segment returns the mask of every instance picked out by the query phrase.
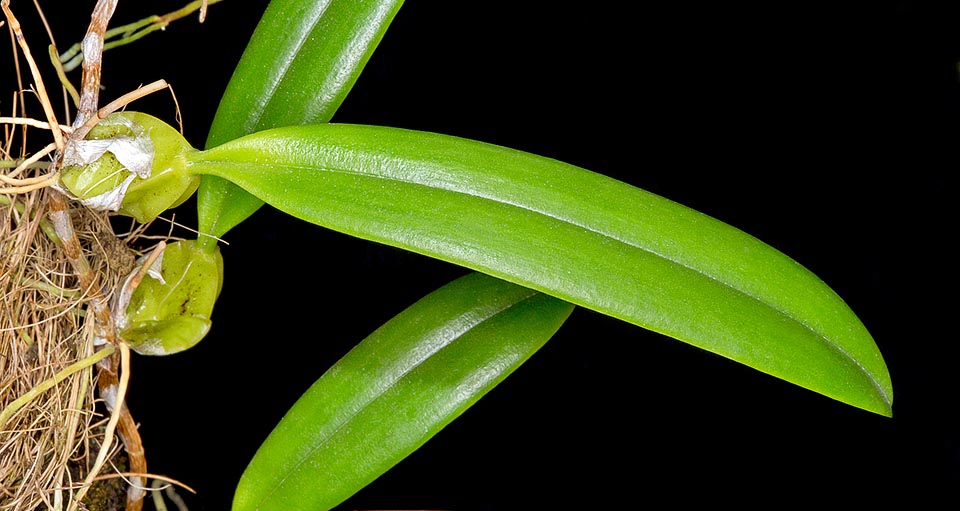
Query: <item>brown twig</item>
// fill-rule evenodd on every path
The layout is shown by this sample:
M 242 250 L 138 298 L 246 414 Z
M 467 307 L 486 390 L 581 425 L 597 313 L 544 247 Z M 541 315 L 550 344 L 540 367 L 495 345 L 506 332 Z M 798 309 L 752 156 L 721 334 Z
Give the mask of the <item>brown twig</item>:
M 115 10 L 118 0 L 98 0 L 91 16 L 91 22 L 81 44 L 83 57 L 80 99 L 77 115 L 73 123 L 75 131 L 71 137 L 75 140 L 82 140 L 93 126 L 87 127 L 88 121 L 97 115 L 104 39 L 108 23 Z
M 96 111 L 95 115 L 91 116 L 77 131 L 84 132 L 88 132 L 98 122 L 111 113 L 124 107 L 130 103 L 145 96 L 170 87 L 165 80 L 160 79 L 125 94 Z
M 37 89 L 37 92 L 40 97 L 47 120 L 51 128 L 57 147 L 62 148 L 64 143 L 63 139 L 63 135 L 58 128 L 58 124 L 52 106 L 49 101 L 43 81 L 29 48 L 23 35 L 22 30 L 18 21 L 9 8 L 9 0 L 0 0 L 0 5 L 9 23 L 17 41 L 26 59 Z M 99 88 L 99 80 L 96 87 Z
M 116 356 L 111 357 L 99 364 L 98 388 L 112 410 L 111 424 L 117 424 L 119 434 L 125 446 L 130 466 L 134 472 L 147 473 L 147 467 L 142 444 L 135 422 L 123 401 L 127 380 L 129 376 L 129 348 L 117 339 L 108 304 L 96 284 L 96 278 L 85 259 L 79 246 L 75 246 L 76 236 L 72 235 L 72 226 L 67 212 L 66 199 L 58 192 L 52 191 L 48 194 L 50 198 L 50 218 L 63 242 L 64 251 L 75 270 L 82 289 L 92 294 L 91 305 L 97 320 L 97 337 L 104 341 L 119 346 L 121 355 L 119 364 Z M 99 94 L 104 34 L 117 4 L 117 0 L 98 0 L 91 16 L 91 22 L 82 43 L 83 60 L 79 109 L 73 123 L 74 131 L 70 137 L 70 141 L 82 140 L 99 120 Z M 136 478 L 128 492 L 126 509 L 133 511 L 140 511 L 145 494 L 142 479 Z M 98 469 L 95 465 L 80 493 L 85 492 Z M 101 452 L 105 451 L 111 437 L 109 429 Z M 98 462 L 102 466 L 102 458 L 98 456 Z M 122 372 L 118 371 L 118 365 L 123 367 Z M 112 401 L 107 396 L 114 397 Z
M 51 189 L 48 194 L 50 207 L 49 218 L 62 242 L 65 255 L 75 271 L 82 290 L 90 296 L 90 306 L 96 317 L 95 339 L 120 347 L 120 361 L 115 354 L 99 364 L 98 387 L 112 413 L 105 440 L 96 464 L 79 492 L 75 502 L 79 503 L 102 464 L 115 426 L 125 446 L 130 466 L 134 472 L 147 473 L 147 467 L 142 444 L 135 422 L 123 401 L 129 375 L 129 348 L 117 339 L 108 303 L 98 286 L 96 275 L 91 269 L 80 247 L 70 219 L 67 199 L 60 193 Z M 74 130 L 66 144 L 82 140 L 101 118 L 99 114 L 99 94 L 104 34 L 117 4 L 117 0 L 98 0 L 91 16 L 91 21 L 82 43 L 83 60 L 79 108 L 73 123 Z M 144 494 L 142 479 L 136 478 L 128 492 L 126 509 L 133 511 L 140 511 Z M 55 165 L 61 165 L 63 152 L 55 157 Z
M 71 306 L 53 316 L 78 316 L 76 304 L 87 303 L 87 326 L 92 326 L 93 344 L 115 346 L 117 352 L 99 361 L 97 387 L 110 412 L 107 430 L 94 466 L 87 471 L 84 482 L 71 500 L 69 510 L 77 508 L 109 456 L 114 433 L 123 441 L 132 475 L 125 509 L 140 510 L 146 489 L 142 475 L 148 473 L 142 444 L 135 421 L 124 403 L 130 372 L 130 350 L 118 336 L 108 297 L 115 291 L 131 293 L 143 276 L 139 274 L 120 286 L 114 281 L 106 281 L 95 259 L 88 259 L 75 227 L 71 203 L 66 195 L 52 188 L 46 188 L 43 203 L 38 200 L 41 194 L 31 193 L 55 183 L 65 156 L 104 117 L 145 95 L 169 87 L 162 79 L 124 95 L 99 109 L 99 93 L 105 32 L 119 0 L 98 0 L 91 16 L 90 24 L 80 46 L 83 57 L 81 84 L 76 115 L 70 127 L 58 125 L 47 93 L 19 24 L 8 6 L 10 0 L 0 0 L 9 28 L 34 78 L 35 92 L 44 110 L 47 122 L 19 117 L 16 111 L 9 117 L 0 117 L 2 125 L 23 125 L 24 139 L 27 126 L 51 130 L 55 142 L 33 155 L 10 156 L 7 149 L 0 149 L 3 158 L 12 160 L 13 171 L 0 175 L 0 194 L 27 194 L 15 199 L 0 195 L 0 200 L 8 206 L 34 200 L 46 209 L 46 215 L 53 232 L 52 236 L 72 271 L 79 289 L 71 289 L 77 296 Z M 21 337 L 26 337 L 25 330 L 49 320 L 18 317 L 3 321 L 14 326 Z M 62 499 L 59 492 L 72 487 L 60 472 L 53 499 Z M 52 152 L 53 157 L 47 171 L 37 176 L 38 161 Z M 80 410 L 83 396 L 75 397 L 81 387 L 78 379 L 70 399 Z M 65 287 L 69 272 L 57 271 Z M 0 278 L 6 265 L 13 262 L 0 260 Z M 151 256 L 155 259 L 163 247 L 162 242 Z M 45 493 L 38 497 L 47 504 L 51 503 Z M 201 16 L 205 14 L 207 1 L 201 3 Z M 85 349 L 91 354 L 94 350 L 88 342 Z M 0 239 L 0 249 L 4 249 L 5 240 Z M 90 216 L 81 210 L 81 219 Z M 89 238 L 82 229 L 84 235 L 90 249 Z M 22 106 L 23 91 L 18 96 Z M 151 265 L 148 260 L 143 271 Z M 0 317 L 5 313 L 0 306 Z M 7 146 L 13 145 L 7 137 Z M 20 211 L 23 207 L 9 209 Z

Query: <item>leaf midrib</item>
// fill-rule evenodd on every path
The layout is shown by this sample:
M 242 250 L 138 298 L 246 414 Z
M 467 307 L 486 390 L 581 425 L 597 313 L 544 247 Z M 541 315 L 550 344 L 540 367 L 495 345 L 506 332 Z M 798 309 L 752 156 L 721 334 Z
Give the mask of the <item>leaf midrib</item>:
M 697 274 L 762 305 L 779 315 L 799 325 L 823 341 L 824 345 L 852 363 L 866 376 L 885 403 L 889 406 L 891 402 L 878 378 L 840 345 L 808 323 L 789 313 L 780 309 L 761 297 L 728 283 L 717 277 L 669 256 L 660 253 L 647 247 L 632 243 L 617 236 L 525 204 L 501 199 L 495 196 L 449 187 L 445 181 L 438 186 L 411 180 L 402 179 L 395 175 L 385 175 L 377 173 L 367 173 L 327 166 L 316 166 L 291 163 L 276 164 L 272 163 L 256 163 L 215 160 L 203 160 L 203 164 L 211 164 L 216 167 L 225 168 L 239 165 L 253 165 L 259 168 L 267 167 L 290 171 L 319 171 L 375 179 L 411 186 L 417 186 L 487 200 L 543 216 L 584 230 L 602 237 L 641 251 Z M 644 324 L 643 327 L 664 335 L 669 334 Z M 552 294 L 550 289 L 537 289 L 542 292 Z M 593 308 L 583 303 L 577 303 L 583 307 Z M 528 284 L 513 282 L 522 285 Z
M 335 0 L 329 0 L 321 9 L 314 11 L 315 15 L 309 23 L 309 29 L 300 32 L 301 37 L 298 38 L 292 53 L 297 56 L 291 59 L 287 59 L 277 75 L 275 80 L 270 83 L 267 91 L 264 96 L 269 98 L 268 101 L 262 103 L 256 102 L 251 107 L 252 115 L 248 118 L 254 121 L 255 131 L 269 128 L 260 125 L 262 119 L 265 113 L 276 97 L 276 92 L 285 80 L 287 75 L 299 58 L 301 48 L 304 46 L 314 32 L 318 24 Z
M 271 491 L 257 502 L 267 501 L 299 467 L 305 463 L 319 450 L 328 444 L 340 431 L 351 423 L 355 417 L 367 409 L 369 405 L 393 389 L 408 375 L 436 355 L 449 347 L 465 335 L 479 326 L 506 311 L 531 299 L 536 296 L 537 291 L 528 288 L 529 293 L 518 299 L 500 307 L 489 309 L 491 312 L 464 329 L 449 342 L 426 354 L 415 364 L 410 366 L 396 377 L 392 382 L 365 400 L 354 412 L 344 417 L 342 421 L 318 444 L 310 449 L 277 483 Z M 457 315 L 458 319 L 468 315 L 468 313 L 464 313 Z

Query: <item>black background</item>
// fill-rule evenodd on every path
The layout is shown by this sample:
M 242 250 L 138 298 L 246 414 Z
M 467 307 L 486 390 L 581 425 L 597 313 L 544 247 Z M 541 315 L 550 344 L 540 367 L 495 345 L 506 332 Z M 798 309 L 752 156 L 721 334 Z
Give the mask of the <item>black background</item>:
M 959 12 L 943 12 L 920 2 L 643 3 L 628 13 L 620 2 L 454 2 L 409 0 L 334 121 L 413 128 L 473 138 L 542 154 L 622 179 L 733 224 L 787 253 L 825 280 L 850 304 L 874 335 L 892 373 L 895 395 L 893 420 L 849 407 L 675 341 L 579 308 L 540 353 L 420 450 L 343 505 L 342 509 L 411 508 L 493 510 L 710 501 L 774 506 L 810 499 L 956 498 L 960 482 L 960 437 L 953 411 L 957 403 L 954 253 L 954 178 L 960 90 L 956 67 L 960 54 Z M 200 491 L 190 509 L 227 509 L 241 471 L 281 415 L 325 369 L 374 329 L 420 297 L 464 273 L 462 269 L 293 221 L 266 207 L 226 236 L 226 279 L 209 337 L 191 351 L 165 358 L 135 358 L 129 405 L 141 428 L 151 471 L 180 479 Z M 204 26 L 191 17 L 103 58 L 103 101 L 161 77 L 173 85 L 190 142 L 201 147 L 220 95 L 266 1 L 230 0 L 212 7 Z M 81 39 L 92 2 L 42 2 L 61 48 Z M 114 24 L 174 9 L 179 1 L 121 2 Z M 137 104 L 135 108 L 174 121 L 174 103 L 162 92 Z M 31 3 L 14 0 L 36 54 L 43 55 L 43 34 L 31 22 Z M 176 221 L 195 226 L 192 203 L 177 210 Z M 3 74 L 11 68 L 3 51 Z

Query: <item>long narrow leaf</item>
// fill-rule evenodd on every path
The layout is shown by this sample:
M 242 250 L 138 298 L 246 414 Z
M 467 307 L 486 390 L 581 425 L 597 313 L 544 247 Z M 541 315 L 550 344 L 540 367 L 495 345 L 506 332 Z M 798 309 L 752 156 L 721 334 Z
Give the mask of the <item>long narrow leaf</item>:
M 425 297 L 373 333 L 336 364 L 305 393 L 272 432 L 245 471 L 238 486 L 233 505 L 234 511 L 282 509 L 330 509 L 357 491 L 419 447 L 527 359 L 553 335 L 570 313 L 574 306 L 546 295 L 474 272 L 451 283 Z
M 564 163 L 510 149 L 447 136 L 390 128 L 343 125 L 314 125 L 266 131 L 187 156 L 192 171 L 226 178 L 272 205 L 296 217 L 349 234 L 403 248 L 475 269 L 674 337 L 839 400 L 886 416 L 891 413 L 892 389 L 888 371 L 871 336 L 844 302 L 816 276 L 773 248 L 732 227 L 670 201 L 615 180 Z
M 329 121 L 352 87 L 401 5 L 403 0 L 273 0 L 262 17 L 224 93 L 207 140 L 208 148 L 262 129 Z M 198 192 L 199 229 L 203 232 L 219 237 L 257 210 L 263 202 L 225 181 L 212 177 L 204 179 Z

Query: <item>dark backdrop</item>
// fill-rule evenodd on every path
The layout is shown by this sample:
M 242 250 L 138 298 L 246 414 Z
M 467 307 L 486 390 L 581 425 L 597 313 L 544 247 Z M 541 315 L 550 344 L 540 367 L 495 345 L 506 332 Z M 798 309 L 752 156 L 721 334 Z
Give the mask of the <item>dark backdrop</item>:
M 537 355 L 426 446 L 343 505 L 341 509 L 424 508 L 471 510 L 543 509 L 705 501 L 772 505 L 827 497 L 883 499 L 902 494 L 926 500 L 949 491 L 954 502 L 960 477 L 960 438 L 952 411 L 957 403 L 954 255 L 952 251 L 955 151 L 959 110 L 957 12 L 937 11 L 918 1 L 756 3 L 734 6 L 709 2 L 644 3 L 628 12 L 621 2 L 455 2 L 411 0 L 404 7 L 335 121 L 404 127 L 463 136 L 539 153 L 622 179 L 731 223 L 780 249 L 819 275 L 851 305 L 874 335 L 892 373 L 896 399 L 893 420 L 857 410 L 672 340 L 581 309 Z M 168 358 L 135 358 L 129 404 L 141 428 L 151 470 L 180 479 L 198 490 L 190 509 L 227 509 L 237 480 L 259 444 L 295 399 L 351 346 L 420 297 L 463 273 L 456 267 L 299 223 L 266 208 L 227 236 L 225 283 L 210 336 L 194 349 Z M 104 57 L 104 101 L 160 77 L 173 84 L 190 142 L 201 146 L 229 75 L 266 1 L 231 0 L 212 7 L 206 25 L 191 18 Z M 45 2 L 61 47 L 82 37 L 91 2 Z M 122 2 L 114 20 L 124 22 L 179 7 L 180 1 Z M 173 122 L 174 106 L 167 94 L 158 94 L 135 107 Z M 177 212 L 176 221 L 195 226 L 192 203 Z M 27 24 L 29 2 L 13 1 Z M 41 49 L 41 32 L 28 33 Z

